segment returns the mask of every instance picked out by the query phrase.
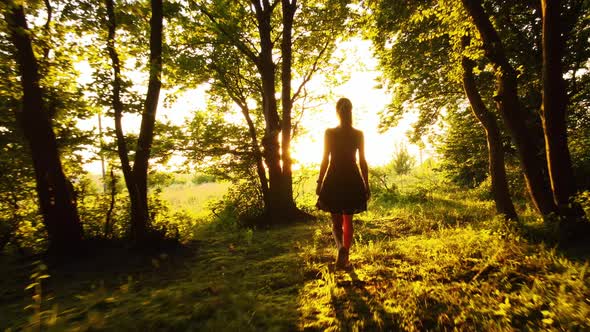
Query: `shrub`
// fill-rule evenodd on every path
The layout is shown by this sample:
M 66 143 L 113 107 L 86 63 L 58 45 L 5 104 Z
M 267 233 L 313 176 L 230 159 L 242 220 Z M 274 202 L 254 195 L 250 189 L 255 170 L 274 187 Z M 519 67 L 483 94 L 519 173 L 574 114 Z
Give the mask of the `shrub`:
M 192 177 L 191 182 L 196 185 L 207 183 L 216 182 L 216 178 L 214 175 L 206 174 L 196 174 Z
M 228 192 L 224 195 L 222 199 L 212 203 L 210 207 L 213 214 L 224 224 L 233 224 L 250 225 L 258 223 L 264 212 L 264 207 L 261 190 L 255 179 L 251 178 L 239 182 L 229 188 Z

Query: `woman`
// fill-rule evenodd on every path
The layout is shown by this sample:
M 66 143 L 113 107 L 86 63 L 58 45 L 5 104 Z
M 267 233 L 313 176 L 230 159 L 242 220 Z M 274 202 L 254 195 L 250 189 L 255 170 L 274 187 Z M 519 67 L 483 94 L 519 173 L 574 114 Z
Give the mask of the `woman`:
M 348 98 L 340 98 L 335 106 L 340 122 L 338 127 L 326 129 L 324 143 L 324 151 L 316 192 L 318 196 L 317 208 L 331 213 L 333 228 L 333 233 L 338 251 L 336 267 L 343 268 L 349 265 L 349 254 L 353 233 L 352 218 L 353 214 L 365 211 L 370 194 L 368 179 L 368 168 L 364 152 L 364 140 L 362 131 L 352 128 L 352 104 Z M 357 149 L 359 157 L 360 173 L 356 160 Z

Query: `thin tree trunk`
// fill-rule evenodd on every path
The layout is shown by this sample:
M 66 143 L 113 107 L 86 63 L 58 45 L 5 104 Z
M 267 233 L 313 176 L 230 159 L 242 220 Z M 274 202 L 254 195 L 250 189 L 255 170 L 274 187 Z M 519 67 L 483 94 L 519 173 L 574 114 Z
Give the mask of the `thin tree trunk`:
M 58 151 L 56 139 L 43 97 L 43 91 L 39 84 L 40 79 L 38 63 L 33 51 L 29 30 L 27 25 L 23 7 L 10 0 L 2 0 L 6 8 L 4 14 L 11 39 L 15 47 L 16 60 L 23 90 L 22 109 L 17 112 L 17 118 L 31 150 L 35 173 L 37 191 L 44 222 L 50 241 L 50 250 L 62 253 L 70 252 L 79 246 L 82 239 L 83 232 L 76 206 L 73 188 L 64 175 Z
M 463 86 L 470 103 L 472 112 L 485 129 L 488 149 L 489 171 L 491 178 L 491 188 L 495 203 L 497 213 L 504 215 L 506 219 L 517 221 L 518 217 L 511 199 L 506 176 L 503 145 L 499 128 L 495 116 L 486 107 L 477 89 L 475 79 L 472 71 L 476 63 L 464 56 L 462 60 L 463 74 Z
M 221 81 L 222 81 L 230 98 L 239 106 L 248 126 L 248 131 L 251 141 L 252 150 L 254 154 L 257 173 L 259 180 L 264 206 L 268 205 L 270 200 L 269 193 L 269 187 L 265 169 L 263 156 L 258 139 L 255 125 L 250 115 L 250 111 L 247 100 L 240 92 L 239 89 L 230 89 L 232 82 L 240 82 L 241 78 L 239 75 L 235 77 L 225 77 L 225 71 L 214 65 L 211 66 L 217 72 Z
M 294 15 L 297 8 L 297 0 L 282 0 L 283 27 L 281 47 L 282 63 L 281 79 L 282 85 L 282 124 L 281 128 L 282 138 L 281 144 L 282 152 L 283 189 L 286 200 L 285 204 L 291 209 L 297 209 L 293 198 L 292 169 L 292 161 L 290 148 L 292 128 L 292 111 L 291 84 L 292 74 L 291 76 L 292 58 L 292 31 Z
M 531 131 L 527 126 L 523 112 L 519 104 L 517 89 L 517 81 L 516 72 L 509 62 L 504 52 L 503 46 L 496 31 L 492 25 L 479 0 L 461 0 L 464 6 L 471 17 L 482 38 L 484 50 L 486 55 L 494 65 L 496 73 L 496 105 L 511 136 L 516 146 L 519 159 L 523 170 L 528 191 L 536 208 L 545 216 L 558 211 L 557 207 L 553 201 L 551 192 L 546 179 L 544 161 L 537 155 L 541 150 L 530 135 Z
M 268 206 L 270 198 L 269 195 L 269 190 L 268 181 L 264 167 L 263 157 L 261 152 L 256 133 L 256 129 L 254 124 L 250 116 L 249 110 L 245 104 L 240 103 L 242 111 L 247 123 L 249 132 L 256 161 L 257 174 L 259 178 L 263 200 L 264 206 Z
M 105 0 L 107 12 L 108 37 L 107 42 L 107 48 L 110 57 L 113 70 L 112 93 L 112 105 L 114 113 L 115 132 L 116 136 L 117 151 L 121 162 L 121 166 L 125 183 L 129 194 L 131 213 L 131 225 L 142 222 L 138 220 L 143 213 L 140 212 L 139 199 L 139 192 L 133 174 L 129 159 L 129 154 L 122 126 L 123 106 L 120 96 L 122 83 L 121 81 L 120 60 L 115 45 L 115 35 L 117 26 L 114 8 L 114 4 L 113 0 Z
M 51 27 L 53 8 L 52 8 L 50 0 L 44 0 L 45 8 L 47 15 L 47 19 L 44 28 L 47 40 L 44 46 L 42 47 L 43 51 L 43 60 L 47 60 L 49 53 L 51 49 Z
M 112 218 L 112 213 L 113 213 L 116 201 L 116 192 L 117 194 L 116 184 L 117 180 L 114 174 L 113 166 L 110 170 L 110 202 L 109 207 L 106 214 L 105 221 L 104 234 L 105 238 L 109 238 L 112 234 L 113 223 Z
M 100 110 L 97 115 L 98 119 L 99 142 L 100 144 L 100 153 L 99 153 L 101 164 L 101 173 L 103 185 L 103 192 L 106 193 L 107 191 L 106 172 L 105 165 L 104 148 L 104 144 L 102 124 L 102 118 Z
M 161 86 L 162 60 L 163 18 L 163 0 L 151 0 L 152 15 L 150 21 L 150 49 L 148 90 L 142 115 L 142 119 L 133 168 L 133 176 L 137 187 L 138 195 L 138 211 L 139 215 L 132 221 L 131 228 L 131 234 L 136 240 L 140 240 L 145 237 L 149 224 L 149 220 L 147 196 L 147 177 L 151 148 L 153 141 L 156 114 Z
M 567 98 L 563 76 L 561 58 L 563 50 L 563 44 L 560 32 L 560 0 L 541 0 L 543 21 L 542 25 L 543 73 L 543 87 L 541 116 L 545 140 L 545 144 L 549 173 L 554 201 L 561 209 L 568 206 L 570 199 L 575 193 L 575 187 L 571 159 L 567 142 L 567 125 L 566 120 Z

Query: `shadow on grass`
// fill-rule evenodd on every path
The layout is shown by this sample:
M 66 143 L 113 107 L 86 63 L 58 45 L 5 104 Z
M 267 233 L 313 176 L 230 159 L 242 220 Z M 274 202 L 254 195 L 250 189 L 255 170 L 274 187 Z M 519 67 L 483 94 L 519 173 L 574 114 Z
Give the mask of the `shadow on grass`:
M 149 287 L 159 283 L 165 279 L 172 280 L 180 278 L 185 274 L 184 262 L 193 258 L 198 246 L 196 242 L 183 246 L 172 246 L 155 250 L 141 250 L 131 249 L 124 241 L 94 240 L 85 242 L 86 248 L 82 253 L 73 253 L 69 259 L 59 259 L 50 255 L 34 255 L 24 256 L 13 253 L 0 255 L 0 272 L 4 276 L 0 280 L 0 316 L 0 331 L 10 327 L 19 329 L 25 327 L 35 314 L 34 310 L 25 307 L 38 303 L 41 316 L 55 315 L 63 318 L 65 310 L 84 312 L 90 308 L 81 298 L 92 293 L 112 293 L 140 281 L 142 286 Z M 24 289 L 35 282 L 40 282 L 40 288 Z M 43 274 L 47 276 L 36 280 L 34 273 Z M 157 278 L 153 278 L 155 273 L 159 274 Z M 36 321 L 43 321 L 40 316 Z M 58 306 L 57 311 L 51 308 Z M 73 317 L 69 314 L 67 320 Z M 32 298 L 38 295 L 37 299 Z
M 590 223 L 588 222 L 576 226 L 564 234 L 557 223 L 545 222 L 541 220 L 522 220 L 517 227 L 517 232 L 530 242 L 538 244 L 542 243 L 548 247 L 555 248 L 558 253 L 571 260 L 578 261 L 588 261 L 590 258 L 590 242 L 586 241 L 590 232 Z
M 208 230 L 199 235 L 198 240 L 176 252 L 163 252 L 151 255 L 144 255 L 120 248 L 105 249 L 84 261 L 52 267 L 46 271 L 49 277 L 42 282 L 41 315 L 37 315 L 31 310 L 22 310 L 25 306 L 33 303 L 34 290 L 23 290 L 30 283 L 29 276 L 33 271 L 30 261 L 10 269 L 2 267 L 9 274 L 3 276 L 3 280 L 14 280 L 9 283 L 3 282 L 3 286 L 15 289 L 14 294 L 0 293 L 1 330 L 10 327 L 17 330 L 29 327 L 44 329 L 111 330 L 181 331 L 186 330 L 239 331 L 284 331 L 297 329 L 299 317 L 297 302 L 299 292 L 306 278 L 303 272 L 301 259 L 294 248 L 296 240 L 311 238 L 313 229 L 305 225 L 296 225 L 283 228 L 255 231 L 245 229 L 221 230 Z
M 387 322 L 383 320 L 385 312 L 380 302 L 374 299 L 374 295 L 369 292 L 366 288 L 366 282 L 360 279 L 352 267 L 346 272 L 351 280 L 341 280 L 337 282 L 337 285 L 343 288 L 345 292 L 345 296 L 341 298 L 332 296 L 332 304 L 335 310 L 335 314 L 338 321 L 340 331 L 365 330 L 376 331 L 385 329 L 392 326 L 391 322 Z

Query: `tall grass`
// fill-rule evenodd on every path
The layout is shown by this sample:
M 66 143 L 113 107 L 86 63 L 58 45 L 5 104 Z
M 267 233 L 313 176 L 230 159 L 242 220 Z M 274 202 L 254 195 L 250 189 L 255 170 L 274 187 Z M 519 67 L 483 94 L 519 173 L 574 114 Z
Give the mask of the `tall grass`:
M 182 184 L 173 184 L 162 189 L 161 198 L 169 204 L 172 210 L 181 210 L 186 212 L 193 217 L 198 218 L 207 215 L 207 209 L 208 203 L 216 199 L 220 199 L 227 190 L 230 184 L 226 182 L 216 182 L 196 184 L 190 182 Z

